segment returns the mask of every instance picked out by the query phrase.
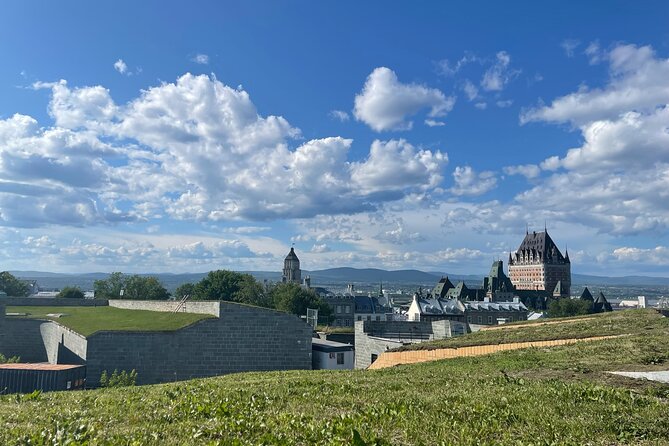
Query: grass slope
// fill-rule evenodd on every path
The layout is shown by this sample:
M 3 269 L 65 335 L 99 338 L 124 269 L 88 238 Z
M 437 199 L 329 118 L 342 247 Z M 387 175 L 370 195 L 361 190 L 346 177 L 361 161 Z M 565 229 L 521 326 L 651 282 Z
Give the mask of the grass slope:
M 129 310 L 110 307 L 50 307 L 28 306 L 10 306 L 6 308 L 7 313 L 13 312 L 20 313 L 28 313 L 29 318 L 54 320 L 63 325 L 83 335 L 88 336 L 98 331 L 108 330 L 113 331 L 140 331 L 177 330 L 200 320 L 213 317 L 209 315 L 188 313 L 174 313 L 137 310 Z M 46 316 L 51 313 L 62 313 L 67 315 L 59 318 Z
M 669 362 L 668 332 L 666 326 L 612 340 L 543 349 L 527 349 L 474 358 L 466 358 L 404 366 L 376 371 L 300 371 L 238 374 L 223 377 L 153 386 L 37 395 L 0 397 L 0 444 L 141 445 L 226 444 L 458 444 L 466 445 L 523 444 L 546 445 L 550 444 L 597 445 L 630 444 L 669 445 L 669 386 L 637 381 L 606 374 L 606 370 L 655 369 Z
M 638 334 L 656 330 L 664 330 L 669 329 L 669 319 L 663 317 L 655 311 L 649 310 L 630 310 L 588 315 L 572 318 L 546 319 L 528 322 L 509 324 L 503 328 L 497 328 L 490 330 L 484 330 L 464 336 L 403 346 L 394 351 L 429 350 L 443 348 L 453 348 L 482 345 L 578 338 L 630 334 Z

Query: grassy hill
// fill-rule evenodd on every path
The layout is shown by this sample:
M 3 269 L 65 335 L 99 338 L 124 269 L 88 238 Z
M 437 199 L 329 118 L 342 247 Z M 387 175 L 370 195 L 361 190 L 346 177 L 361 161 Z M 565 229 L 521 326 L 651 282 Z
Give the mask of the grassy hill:
M 8 313 L 23 313 L 27 314 L 26 318 L 53 320 L 75 331 L 84 336 L 88 336 L 98 331 L 157 331 L 164 330 L 171 331 L 180 329 L 200 320 L 215 317 L 211 315 L 178 312 L 178 313 L 123 309 L 111 307 L 84 307 L 10 306 L 5 308 Z M 47 314 L 64 314 L 60 317 L 52 317 Z
M 608 375 L 606 370 L 648 370 L 666 368 L 669 362 L 668 324 L 647 310 L 614 316 L 616 325 L 635 327 L 631 335 L 610 340 L 543 349 L 526 349 L 473 358 L 464 358 L 370 371 L 333 372 L 321 371 L 298 371 L 242 374 L 154 386 L 23 396 L 0 396 L 0 444 L 144 445 L 221 444 L 460 444 L 464 445 L 521 444 L 598 444 L 669 444 L 669 386 Z M 484 335 L 500 341 L 513 330 L 493 330 Z

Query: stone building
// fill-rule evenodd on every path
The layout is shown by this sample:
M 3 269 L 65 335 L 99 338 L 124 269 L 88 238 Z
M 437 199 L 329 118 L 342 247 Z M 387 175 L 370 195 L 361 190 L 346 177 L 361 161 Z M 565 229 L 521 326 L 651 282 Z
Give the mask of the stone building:
M 292 283 L 301 284 L 301 277 L 300 262 L 295 252 L 292 246 L 290 250 L 284 261 L 283 273 L 282 282 L 287 283 Z
M 546 291 L 554 295 L 558 291 L 560 297 L 570 296 L 571 275 L 569 255 L 566 249 L 564 257 L 546 230 L 542 232 L 528 232 L 516 252 L 509 254 L 509 278 L 517 290 L 525 290 Z

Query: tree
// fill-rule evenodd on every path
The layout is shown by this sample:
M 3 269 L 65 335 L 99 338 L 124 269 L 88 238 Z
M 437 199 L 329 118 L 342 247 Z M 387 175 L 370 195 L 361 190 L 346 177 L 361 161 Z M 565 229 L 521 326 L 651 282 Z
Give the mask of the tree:
M 210 273 L 194 286 L 192 297 L 196 300 L 215 300 L 230 301 L 260 306 L 271 306 L 271 302 L 267 298 L 263 288 L 250 274 L 246 274 L 224 270 L 211 271 Z
M 59 298 L 70 298 L 83 299 L 85 296 L 81 289 L 77 287 L 72 287 L 68 286 L 66 287 L 65 287 L 60 291 L 56 297 Z
M 181 300 L 184 296 L 188 296 L 193 297 L 195 293 L 195 284 L 191 283 L 184 283 L 177 287 L 173 294 L 176 300 Z
M 108 299 L 119 299 L 121 290 L 124 289 L 125 277 L 122 272 L 114 272 L 106 279 L 94 281 L 94 294 L 95 298 Z
M 332 310 L 329 304 L 321 299 L 313 290 L 304 288 L 297 284 L 293 283 L 280 283 L 273 286 L 269 292 L 274 308 L 300 316 L 306 315 L 308 308 L 319 310 L 319 321 L 326 324 L 330 324 L 332 317 Z
M 165 300 L 169 298 L 169 294 L 165 288 L 156 277 L 146 277 L 137 275 L 127 276 L 119 272 L 114 272 L 107 279 L 94 281 L 94 292 L 96 298 L 111 299 L 159 300 Z M 121 297 L 121 290 L 123 290 L 123 294 Z
M 151 276 L 147 277 L 136 275 L 126 278 L 123 299 L 144 300 L 167 300 L 170 296 L 166 289 L 157 278 Z
M 560 298 L 550 302 L 548 309 L 548 313 L 549 317 L 568 317 L 580 315 L 589 314 L 593 312 L 593 303 L 587 300 L 564 298 Z
M 28 285 L 24 282 L 18 279 L 10 273 L 6 271 L 0 273 L 0 291 L 4 291 L 8 296 L 19 297 L 23 297 L 28 295 L 29 291 Z

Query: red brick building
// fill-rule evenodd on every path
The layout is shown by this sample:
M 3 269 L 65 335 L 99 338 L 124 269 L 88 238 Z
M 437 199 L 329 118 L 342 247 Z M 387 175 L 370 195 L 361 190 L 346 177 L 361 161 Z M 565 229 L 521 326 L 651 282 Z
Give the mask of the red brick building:
M 546 231 L 527 233 L 523 241 L 516 252 L 509 255 L 509 278 L 517 290 L 545 290 L 551 292 L 557 297 L 570 295 L 571 277 L 570 263 L 568 252 L 563 255 Z

